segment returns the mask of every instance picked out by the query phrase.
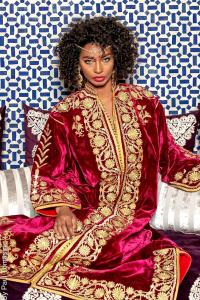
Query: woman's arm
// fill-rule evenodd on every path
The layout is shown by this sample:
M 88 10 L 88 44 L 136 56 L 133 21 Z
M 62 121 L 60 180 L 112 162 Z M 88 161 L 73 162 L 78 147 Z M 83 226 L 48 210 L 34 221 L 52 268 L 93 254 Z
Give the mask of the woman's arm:
M 76 218 L 70 208 L 81 209 L 81 203 L 78 188 L 79 179 L 75 167 L 75 163 L 71 154 L 68 140 L 65 126 L 62 115 L 55 112 L 50 114 L 49 118 L 42 134 L 36 153 L 33 165 L 32 172 L 31 198 L 33 206 L 38 213 L 49 216 L 56 216 L 55 226 L 54 228 L 57 233 L 63 236 L 68 237 L 72 235 L 75 228 Z

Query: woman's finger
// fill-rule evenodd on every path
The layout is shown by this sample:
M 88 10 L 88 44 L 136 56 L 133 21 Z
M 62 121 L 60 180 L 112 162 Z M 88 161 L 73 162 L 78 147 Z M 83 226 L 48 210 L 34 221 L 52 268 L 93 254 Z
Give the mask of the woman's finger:
M 67 226 L 68 231 L 70 235 L 70 237 L 72 237 L 74 233 L 73 231 L 73 227 L 72 220 L 71 218 L 67 218 L 66 220 Z
M 55 220 L 54 227 L 54 231 L 56 235 L 58 235 L 57 224 L 57 222 Z
M 63 236 L 61 225 L 60 226 L 59 222 L 56 221 L 54 227 L 55 232 L 60 238 L 64 238 L 64 234 Z
M 63 220 L 65 221 L 61 224 L 62 235 L 63 234 L 65 238 L 69 239 L 70 237 L 70 233 L 68 225 L 67 220 Z
M 76 231 L 77 227 L 77 221 L 76 217 L 73 217 L 72 219 L 72 223 L 73 235 Z

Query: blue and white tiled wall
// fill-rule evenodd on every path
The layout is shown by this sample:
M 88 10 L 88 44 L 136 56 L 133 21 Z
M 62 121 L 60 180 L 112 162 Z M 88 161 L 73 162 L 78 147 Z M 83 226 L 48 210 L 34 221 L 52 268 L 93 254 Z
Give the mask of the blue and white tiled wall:
M 121 1 L 115 0 L 83 0 L 79 1 L 57 0 L 26 0 L 10 1 L 0 0 L 0 105 L 7 105 L 6 125 L 3 146 L 3 156 L 4 168 L 16 168 L 23 165 L 25 160 L 24 147 L 24 117 L 22 107 L 22 103 L 38 108 L 49 109 L 64 97 L 66 93 L 59 78 L 57 57 L 55 57 L 53 51 L 59 37 L 70 22 L 76 19 L 97 15 L 116 16 L 120 21 L 131 29 L 137 31 L 140 45 L 140 55 L 136 68 L 136 72 L 130 81 L 147 87 L 160 96 L 161 101 L 165 108 L 167 114 L 180 114 L 195 109 L 200 102 L 197 77 L 199 72 L 198 61 L 198 37 L 199 7 L 198 1 L 168 0 L 147 0 L 143 1 L 135 0 L 125 0 Z

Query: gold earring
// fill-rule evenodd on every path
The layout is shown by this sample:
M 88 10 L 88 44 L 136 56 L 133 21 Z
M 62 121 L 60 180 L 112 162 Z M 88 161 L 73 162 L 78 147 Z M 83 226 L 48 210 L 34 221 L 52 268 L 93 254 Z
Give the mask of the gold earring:
M 116 85 L 116 76 L 115 71 L 113 71 L 111 77 L 111 78 L 113 89 Z
M 80 90 L 83 86 L 83 76 L 81 74 L 81 70 L 79 66 L 78 68 L 78 74 L 77 81 L 78 87 Z

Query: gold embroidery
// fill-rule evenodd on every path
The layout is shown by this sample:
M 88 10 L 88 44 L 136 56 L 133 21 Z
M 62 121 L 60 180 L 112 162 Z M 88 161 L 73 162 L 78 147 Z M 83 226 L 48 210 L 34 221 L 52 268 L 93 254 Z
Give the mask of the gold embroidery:
M 131 121 L 131 118 L 129 114 L 123 114 L 122 117 L 123 122 L 128 123 Z
M 52 252 L 54 252 L 55 248 L 51 251 L 49 256 L 47 256 L 47 258 L 43 260 L 43 264 L 40 269 L 40 270 L 31 280 L 32 285 L 33 287 L 38 280 L 38 279 L 49 271 L 52 267 L 53 266 L 62 259 L 64 254 L 72 248 L 74 244 L 79 238 L 81 236 L 77 236 L 67 241 L 62 241 L 60 245 L 56 245 L 58 250 L 55 252 L 53 256 L 50 260 L 50 262 L 46 263 L 47 259 L 51 256 Z M 63 280 L 63 276 L 59 276 L 58 278 L 62 280 Z M 65 266 L 69 266 L 69 263 L 65 263 Z M 55 236 L 55 234 L 53 231 L 53 230 L 48 231 L 50 232 L 52 231 Z M 62 271 L 62 269 L 59 270 Z
M 149 91 L 140 86 L 135 85 L 131 85 L 133 86 L 130 86 L 130 92 L 132 97 L 137 100 L 141 100 L 145 97 L 150 98 L 154 97 L 153 93 L 152 93 Z
M 133 140 L 137 140 L 140 134 L 140 131 L 138 129 L 132 128 L 128 130 L 127 134 L 129 138 L 129 139 Z
M 173 248 L 166 248 L 168 249 L 157 250 L 153 252 L 154 267 L 154 271 L 152 279 L 152 282 L 148 291 L 137 290 L 133 287 L 123 285 L 123 284 L 112 281 L 93 279 L 78 275 L 75 274 L 76 270 L 84 273 L 84 271 L 88 272 L 89 270 L 76 265 L 72 266 L 68 263 L 64 263 L 63 261 L 58 262 L 54 269 L 47 273 L 46 273 L 44 277 L 40 279 L 36 286 L 37 287 L 43 290 L 52 291 L 56 290 L 58 294 L 65 296 L 69 296 L 78 297 L 75 299 L 86 299 L 101 300 L 105 299 L 114 300 L 123 300 L 127 299 L 132 300 L 141 299 L 156 300 L 165 300 L 174 299 L 178 288 L 179 280 L 177 267 L 178 263 L 179 251 Z M 102 231 L 103 235 L 104 231 Z
M 7 225 L 15 222 L 7 217 L 0 217 L 0 226 L 3 225 Z
M 53 229 L 43 232 L 43 233 L 37 236 L 29 246 L 29 247 L 25 252 L 22 258 L 19 262 L 15 264 L 14 261 L 19 258 L 17 252 L 21 251 L 16 246 L 16 240 L 12 239 L 13 233 L 9 232 L 9 237 L 7 237 L 8 244 L 7 249 L 8 247 L 8 255 L 6 269 L 4 274 L 1 269 L 0 273 L 2 278 L 17 278 L 24 282 L 28 282 L 33 276 L 37 272 L 42 268 L 42 261 L 45 265 L 45 262 L 54 250 L 59 243 L 63 243 L 63 240 L 57 238 Z
M 183 178 L 183 173 L 181 172 L 177 172 L 175 175 L 175 180 L 179 181 L 180 180 Z
M 198 190 L 200 186 L 200 165 L 194 166 L 191 170 L 187 171 L 185 169 L 182 171 L 177 172 L 174 177 L 175 181 L 170 182 L 172 185 L 177 186 L 183 189 L 192 190 Z
M 143 95 L 139 92 L 136 90 L 131 90 L 131 95 L 133 98 L 138 100 L 139 99 L 143 99 Z
M 116 147 L 117 157 L 119 159 L 119 163 L 122 173 L 124 170 L 124 159 L 123 150 L 121 142 L 121 134 L 119 126 L 117 119 L 117 115 L 115 105 L 115 95 L 113 95 L 113 103 L 112 114 L 112 118 L 109 116 L 102 102 L 98 96 L 97 99 L 99 105 L 104 113 L 105 118 L 109 129 L 113 139 Z M 120 92 L 123 101 L 126 96 L 126 93 L 122 92 Z
M 44 132 L 41 137 L 41 144 L 42 148 L 39 148 L 38 146 L 38 152 L 40 153 L 36 153 L 36 156 L 38 160 L 38 163 L 35 159 L 35 163 L 38 169 L 46 165 L 47 163 L 45 162 L 48 157 L 47 153 L 51 149 L 47 148 L 51 145 L 50 141 L 51 137 L 51 131 L 49 127 L 49 124 L 47 124 L 47 125 L 43 132 Z
M 68 96 L 63 100 L 58 103 L 54 108 L 53 106 L 52 112 L 66 112 L 73 108 L 73 109 L 79 107 L 80 102 L 77 96 L 77 92 L 73 94 L 69 96 Z
M 14 235 L 11 230 L 6 230 L 0 234 L 0 243 L 1 247 L 0 249 L 0 253 L 2 257 L 2 264 L 0 267 L 0 274 L 2 278 L 5 275 L 3 274 L 8 274 L 9 270 L 9 266 L 13 264 L 14 261 L 18 259 L 19 255 L 17 254 L 20 252 L 20 248 L 16 247 L 16 242 L 13 237 L 14 237 Z
M 148 97 L 149 98 L 154 97 L 153 93 L 149 91 L 144 89 L 143 91 L 144 95 Z
M 43 132 L 36 156 L 37 160 L 35 162 L 36 167 L 35 172 L 32 176 L 32 186 L 31 199 L 33 206 L 36 210 L 40 210 L 45 208 L 66 204 L 71 207 L 79 209 L 80 207 L 80 203 L 79 198 L 75 190 L 69 185 L 65 189 L 53 188 L 49 187 L 49 184 L 39 177 L 40 169 L 47 164 L 48 154 L 50 150 L 52 134 L 49 124 L 48 124 Z
M 104 137 L 100 135 L 97 135 L 95 136 L 93 142 L 94 140 L 94 145 L 97 147 L 101 148 L 105 143 L 105 138 Z
M 102 248 L 112 236 L 119 233 L 127 226 L 131 223 L 134 217 L 135 203 L 138 199 L 138 196 L 143 156 L 141 135 L 136 114 L 132 107 L 132 101 L 123 101 L 130 98 L 125 96 L 125 91 L 120 96 L 116 95 L 116 109 L 119 125 L 122 131 L 122 138 L 126 153 L 128 158 L 134 156 L 134 161 L 130 159 L 127 162 L 125 173 L 122 173 L 116 151 L 117 145 L 110 143 L 110 131 L 100 108 L 97 103 L 97 99 L 90 99 L 89 96 L 80 103 L 80 107 L 84 116 L 85 128 L 88 134 L 90 140 L 90 144 L 95 154 L 98 167 L 101 173 L 102 180 L 100 184 L 99 195 L 99 207 L 96 209 L 84 220 L 82 228 L 83 237 L 72 251 L 65 258 L 65 262 L 78 262 L 82 265 L 88 266 L 96 259 Z M 124 112 L 130 116 L 129 122 L 124 122 L 120 119 Z M 107 234 L 104 238 L 97 235 L 98 230 L 106 230 Z M 103 126 L 97 129 L 94 125 L 101 122 Z M 128 193 L 130 195 L 126 197 L 127 201 L 122 200 L 124 194 Z
M 84 108 L 89 109 L 91 109 L 92 108 L 94 103 L 93 101 L 94 100 L 90 98 L 86 98 L 83 100 L 83 104 Z
M 75 132 L 79 137 L 84 136 L 84 133 L 83 126 L 80 121 L 81 119 L 82 118 L 78 115 L 74 116 L 73 119 L 74 121 L 72 125 L 72 130 L 75 130 Z
M 188 174 L 189 181 L 194 182 L 199 181 L 200 179 L 200 173 L 198 169 L 197 168 L 195 169 L 194 167 L 193 171 Z
M 122 102 L 130 100 L 130 97 L 128 93 L 126 92 L 121 91 L 121 92 L 118 93 L 118 97 Z
M 59 189 L 53 188 L 55 189 L 49 189 L 47 193 L 46 187 L 45 189 L 40 189 L 37 193 L 32 195 L 31 198 L 33 205 L 36 209 L 40 209 L 47 208 L 49 202 L 51 205 L 52 208 L 53 206 L 53 201 L 56 207 L 57 205 L 55 204 L 61 204 L 63 205 L 65 203 L 71 207 L 77 208 L 81 208 L 80 207 L 79 199 L 75 191 L 72 192 L 72 188 L 69 186 L 64 189 Z
M 41 140 L 37 151 L 35 163 L 36 167 L 35 172 L 32 177 L 32 186 L 31 199 L 36 210 L 41 209 L 48 208 L 50 203 L 50 207 L 66 204 L 74 208 L 80 209 L 80 202 L 78 196 L 76 192 L 73 188 L 69 186 L 64 190 L 56 188 L 49 188 L 49 184 L 40 178 L 39 173 L 40 168 L 46 165 L 47 163 L 48 154 L 50 150 L 51 143 L 50 141 L 52 137 L 50 128 L 48 123 L 41 137 Z M 59 102 L 52 110 L 52 112 L 58 112 L 62 113 L 70 110 L 79 107 L 80 101 L 77 96 L 78 92 L 67 97 L 62 101 Z M 79 136 L 83 136 L 83 127 L 80 121 L 80 116 L 74 116 L 74 121 L 73 128 Z M 53 120 L 63 125 L 65 124 L 56 119 Z
M 137 105 L 137 110 L 138 108 L 140 118 L 142 119 L 145 124 L 147 124 L 149 120 L 150 117 L 151 119 L 151 115 L 147 112 L 146 108 L 146 104 L 145 106 L 139 105 Z
M 94 125 L 92 126 L 96 129 L 98 129 L 102 127 L 102 121 L 100 120 L 95 120 L 92 125 Z
M 70 108 L 70 104 L 66 102 L 62 102 L 60 103 L 59 103 L 56 107 L 52 109 L 53 112 L 58 111 L 59 112 L 68 111 Z

